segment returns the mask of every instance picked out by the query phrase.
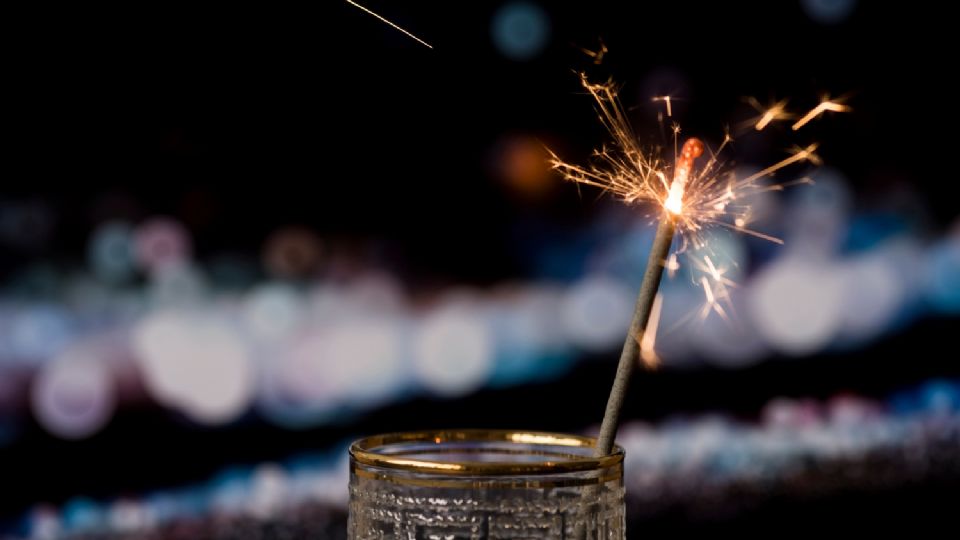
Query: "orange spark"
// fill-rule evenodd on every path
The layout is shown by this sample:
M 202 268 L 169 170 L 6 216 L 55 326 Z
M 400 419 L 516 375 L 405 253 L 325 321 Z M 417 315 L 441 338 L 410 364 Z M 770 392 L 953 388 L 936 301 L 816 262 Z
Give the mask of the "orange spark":
M 655 368 L 659 363 L 659 358 L 655 351 L 656 336 L 658 328 L 662 305 L 662 293 L 657 293 L 654 299 L 649 320 L 640 340 L 640 355 L 642 363 L 648 368 Z
M 819 162 L 819 157 L 814 153 L 818 145 L 812 143 L 805 148 L 797 150 L 793 155 L 750 176 L 740 182 L 749 183 L 761 178 L 769 176 L 775 172 L 789 165 L 799 161 L 808 160 L 815 163 Z
M 762 114 L 756 120 L 754 127 L 757 131 L 761 131 L 773 121 L 788 119 L 792 117 L 785 109 L 787 100 L 782 100 L 773 104 L 768 108 L 762 107 L 756 99 L 751 97 L 747 99 L 748 103 Z
M 676 274 L 680 267 L 680 265 L 677 259 L 677 253 L 672 253 L 668 259 L 665 268 L 668 273 L 668 277 L 673 278 Z
M 652 98 L 653 102 L 661 101 L 665 102 L 667 117 L 672 117 L 672 105 L 671 96 L 668 95 L 664 96 L 659 96 Z
M 608 51 L 607 47 L 601 39 L 599 45 L 599 49 L 595 51 L 589 49 L 583 48 L 580 49 L 582 52 L 593 59 L 594 64 L 598 65 L 602 63 L 605 55 Z
M 794 131 L 798 130 L 815 118 L 824 112 L 828 111 L 835 112 L 847 112 L 851 110 L 850 107 L 835 101 L 831 101 L 825 98 L 820 104 L 815 107 L 793 125 L 792 128 Z

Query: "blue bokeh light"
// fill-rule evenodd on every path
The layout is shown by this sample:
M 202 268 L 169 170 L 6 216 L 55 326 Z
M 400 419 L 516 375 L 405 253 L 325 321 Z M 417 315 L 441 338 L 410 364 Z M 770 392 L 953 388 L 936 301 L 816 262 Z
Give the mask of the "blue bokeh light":
M 549 19 L 545 11 L 538 5 L 527 2 L 511 2 L 501 7 L 495 14 L 493 18 L 491 31 L 494 44 L 501 54 L 510 59 L 520 61 L 530 60 L 540 54 L 547 44 L 550 32 L 550 26 Z
M 801 0 L 801 5 L 804 11 L 810 19 L 821 24 L 831 25 L 841 23 L 848 19 L 856 8 L 857 0 Z

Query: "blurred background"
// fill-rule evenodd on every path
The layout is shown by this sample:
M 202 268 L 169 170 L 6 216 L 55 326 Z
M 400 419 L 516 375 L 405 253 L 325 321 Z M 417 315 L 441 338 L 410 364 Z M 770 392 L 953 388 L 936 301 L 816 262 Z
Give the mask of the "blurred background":
M 440 427 L 501 427 L 589 433 L 597 430 L 653 234 L 648 212 L 564 182 L 548 168 L 546 147 L 579 164 L 608 139 L 575 72 L 621 83 L 621 101 L 644 144 L 664 142 L 653 96 L 668 95 L 683 131 L 717 145 L 728 125 L 737 137 L 729 156 L 737 167 L 757 169 L 783 157 L 790 144 L 820 143 L 824 166 L 791 171 L 816 181 L 762 199 L 754 228 L 784 239 L 784 245 L 718 231 L 709 239 L 732 280 L 732 317 L 699 316 L 705 296 L 684 266 L 666 282 L 656 348 L 663 366 L 635 377 L 618 440 L 627 448 L 628 528 L 632 534 L 855 526 L 866 532 L 905 522 L 921 528 L 950 523 L 960 482 L 960 365 L 955 344 L 960 317 L 960 232 L 954 159 L 956 111 L 945 105 L 958 89 L 940 58 L 952 43 L 940 5 L 821 0 L 728 3 L 499 1 L 460 3 L 369 0 L 365 4 L 434 46 L 429 49 L 343 1 L 306 6 L 177 5 L 74 8 L 10 18 L 5 76 L 4 173 L 0 195 L 0 538 L 345 538 L 346 445 L 366 433 Z M 809 111 L 826 94 L 846 97 L 852 113 L 825 115 L 796 134 L 783 121 L 759 133 L 736 129 L 756 112 L 743 98 Z

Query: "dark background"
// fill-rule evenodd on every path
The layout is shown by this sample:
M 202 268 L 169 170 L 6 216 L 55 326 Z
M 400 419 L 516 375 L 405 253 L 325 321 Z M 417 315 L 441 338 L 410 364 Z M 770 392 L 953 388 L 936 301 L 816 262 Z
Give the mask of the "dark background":
M 545 51 L 530 61 L 509 60 L 490 41 L 490 19 L 501 2 L 378 2 L 366 3 L 435 46 L 430 50 L 343 2 L 279 6 L 266 4 L 85 6 L 9 18 L 4 81 L 4 199 L 44 201 L 57 217 L 42 242 L 0 250 L 0 278 L 37 261 L 68 267 L 82 260 L 90 228 L 106 218 L 140 219 L 153 214 L 176 215 L 191 229 L 200 261 L 224 254 L 253 254 L 276 227 L 299 224 L 317 232 L 348 269 L 359 265 L 394 271 L 416 296 L 453 283 L 477 286 L 537 277 L 524 251 L 537 235 L 568 234 L 605 207 L 561 182 L 536 199 L 519 195 L 499 179 L 492 159 L 503 134 L 527 134 L 578 162 L 605 138 L 574 70 L 623 83 L 622 97 L 638 127 L 655 116 L 656 106 L 645 102 L 651 73 L 669 73 L 676 112 L 687 133 L 716 137 L 723 125 L 748 114 L 742 96 L 789 98 L 796 108 L 813 107 L 823 92 L 846 96 L 854 111 L 811 126 L 804 137 L 821 142 L 824 161 L 847 175 L 859 209 L 902 204 L 922 235 L 941 236 L 957 218 L 953 43 L 948 4 L 859 2 L 847 20 L 828 26 L 812 20 L 797 2 L 568 2 L 545 5 L 551 32 Z M 200 481 L 228 464 L 251 464 L 326 447 L 361 433 L 456 425 L 581 430 L 598 421 L 613 365 L 606 354 L 554 382 L 482 392 L 454 402 L 417 397 L 342 422 L 301 431 L 282 431 L 251 414 L 234 425 L 208 431 L 147 403 L 123 408 L 104 432 L 81 442 L 58 441 L 27 417 L 18 439 L 0 450 L 3 517 L 13 519 L 39 500 L 57 505 L 77 493 L 104 498 Z M 672 414 L 721 410 L 750 421 L 773 395 L 825 398 L 843 391 L 878 398 L 931 377 L 960 377 L 953 345 L 957 319 L 925 318 L 861 350 L 765 364 L 739 371 L 659 372 L 638 382 L 627 406 L 630 417 L 657 420 Z M 803 503 L 775 501 L 730 523 L 748 526 L 772 520 L 858 516 L 880 522 L 909 521 L 905 516 L 947 519 L 944 501 L 958 493 L 955 482 L 881 494 L 843 493 Z M 599 67 L 581 52 L 602 40 L 610 50 Z M 903 512 L 900 516 L 872 513 L 875 508 Z M 904 185 L 917 196 L 897 199 Z M 557 399 L 573 391 L 578 399 Z

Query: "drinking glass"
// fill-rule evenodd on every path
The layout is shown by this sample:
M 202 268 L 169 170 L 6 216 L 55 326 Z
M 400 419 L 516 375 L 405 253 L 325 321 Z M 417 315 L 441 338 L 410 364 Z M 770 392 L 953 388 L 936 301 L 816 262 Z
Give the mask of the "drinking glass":
M 499 430 L 453 430 L 447 431 L 411 432 L 373 436 L 357 441 L 350 448 L 350 493 L 348 537 L 354 540 L 381 539 L 435 539 L 439 540 L 482 539 L 621 539 L 625 537 L 623 470 L 623 449 L 617 446 L 611 456 L 593 457 L 594 438 L 552 433 Z

